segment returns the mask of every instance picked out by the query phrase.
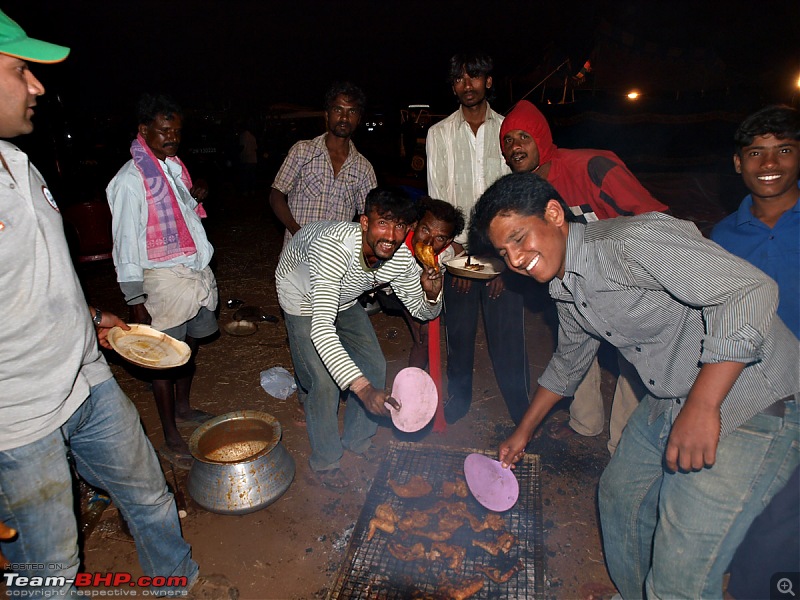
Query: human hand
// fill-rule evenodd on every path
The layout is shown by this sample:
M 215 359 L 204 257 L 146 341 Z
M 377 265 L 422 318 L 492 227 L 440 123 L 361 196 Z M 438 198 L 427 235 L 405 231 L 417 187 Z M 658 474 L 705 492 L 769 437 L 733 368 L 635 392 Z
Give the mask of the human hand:
M 195 181 L 193 186 L 190 191 L 192 197 L 199 202 L 201 202 L 207 199 L 209 191 L 208 190 L 208 183 L 204 180 L 200 179 L 200 180 Z
M 110 330 L 114 327 L 119 327 L 124 330 L 130 330 L 130 327 L 121 319 L 112 313 L 102 312 L 100 324 L 96 326 L 99 344 L 106 349 L 113 349 L 107 338 Z
M 385 390 L 380 390 L 369 384 L 356 393 L 368 412 L 380 416 L 387 417 L 391 416 L 390 410 L 384 405 L 387 403 L 397 410 L 400 410 L 400 403 L 395 399 Z
M 153 321 L 143 302 L 142 303 L 129 306 L 130 317 L 129 321 L 131 322 L 149 325 Z
M 6 525 L 0 521 L 0 541 L 9 541 L 13 539 L 17 534 L 16 530 Z M 9 562 L 0 551 L 0 569 L 5 569 L 9 566 Z
M 668 468 L 672 471 L 698 471 L 715 463 L 720 433 L 720 415 L 719 408 L 701 403 L 686 402 L 685 406 L 676 418 L 671 430 L 666 449 L 665 460 Z
M 420 277 L 421 285 L 427 296 L 430 300 L 435 300 L 438 298 L 442 288 L 443 278 L 441 270 L 433 267 L 423 267 L 423 271 Z
M 525 449 L 531 438 L 531 433 L 519 426 L 515 430 L 510 437 L 500 444 L 498 454 L 498 458 L 503 468 L 514 468 L 514 464 L 524 457 Z
M 492 299 L 497 299 L 501 294 L 505 288 L 504 280 L 503 280 L 502 276 L 497 276 L 490 280 L 486 285 L 489 289 L 489 297 Z
M 467 294 L 471 288 L 472 281 L 467 278 L 456 276 L 454 275 L 452 278 L 451 287 L 456 289 L 457 293 Z

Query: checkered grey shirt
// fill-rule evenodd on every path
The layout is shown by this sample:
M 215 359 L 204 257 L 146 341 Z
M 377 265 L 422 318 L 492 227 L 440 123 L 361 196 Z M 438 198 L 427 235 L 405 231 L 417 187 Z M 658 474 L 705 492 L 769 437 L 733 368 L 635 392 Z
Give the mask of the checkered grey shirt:
M 289 208 L 294 218 L 300 226 L 320 220 L 350 221 L 357 215 L 363 213 L 366 194 L 378 185 L 373 167 L 369 161 L 357 151 L 353 142 L 349 142 L 349 154 L 336 178 L 325 142 L 326 133 L 312 139 L 300 141 L 293 145 L 276 176 L 272 187 L 287 195 Z M 284 245 L 292 238 L 288 230 L 285 235 Z
M 570 223 L 563 280 L 551 280 L 548 291 L 557 303 L 559 318 L 558 348 L 538 383 L 558 395 L 572 396 L 595 355 L 602 339 L 611 342 L 636 368 L 651 396 L 656 399 L 655 412 L 674 405 L 679 411 L 703 364 L 730 361 L 747 363 L 721 407 L 722 435 L 726 435 L 774 402 L 798 392 L 798 365 L 800 361 L 800 343 L 775 314 L 778 301 L 777 285 L 757 268 L 703 237 L 693 224 L 655 212 L 637 216 L 603 220 L 586 224 Z

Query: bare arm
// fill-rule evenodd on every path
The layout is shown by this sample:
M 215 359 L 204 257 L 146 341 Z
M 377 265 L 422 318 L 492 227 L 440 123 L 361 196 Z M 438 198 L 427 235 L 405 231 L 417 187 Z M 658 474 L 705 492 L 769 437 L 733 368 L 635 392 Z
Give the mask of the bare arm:
M 673 472 L 679 468 L 684 471 L 699 470 L 715 463 L 720 433 L 720 406 L 744 368 L 746 364 L 737 362 L 705 363 L 701 368 L 682 409 L 674 423 L 668 441 L 665 457 L 667 465 Z
M 269 200 L 270 206 L 278 219 L 284 225 L 291 235 L 294 235 L 301 227 L 294 218 L 288 205 L 288 199 L 286 195 L 273 187 L 270 193 Z
M 521 422 L 509 438 L 500 444 L 498 456 L 502 466 L 506 468 L 520 460 L 528 443 L 531 439 L 534 432 L 544 418 L 553 407 L 563 397 L 545 388 L 539 386 Z

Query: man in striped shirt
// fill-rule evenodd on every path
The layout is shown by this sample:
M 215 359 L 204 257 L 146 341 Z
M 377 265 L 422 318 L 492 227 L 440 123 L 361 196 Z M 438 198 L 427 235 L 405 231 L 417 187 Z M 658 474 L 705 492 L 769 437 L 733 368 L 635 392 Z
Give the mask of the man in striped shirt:
M 365 209 L 358 222 L 319 221 L 305 226 L 294 235 L 282 252 L 276 272 L 276 285 L 280 304 L 284 312 L 296 377 L 308 394 L 304 403 L 308 433 L 312 451 L 308 462 L 322 484 L 337 489 L 346 488 L 351 484 L 339 467 L 344 448 L 362 456 L 369 450 L 378 425 L 377 417 L 390 416 L 385 402 L 399 409 L 397 402 L 384 391 L 386 364 L 374 330 L 366 313 L 356 300 L 363 293 L 390 284 L 398 298 L 415 318 L 429 320 L 438 316 L 441 308 L 441 275 L 433 268 L 425 268 L 421 275 L 416 261 L 404 241 L 415 220 L 417 209 L 409 197 L 399 190 L 375 188 L 367 195 Z M 337 414 L 341 389 L 352 392 L 346 403 L 343 434 L 339 434 Z
M 605 554 L 611 578 L 624 598 L 721 598 L 723 574 L 746 529 L 799 462 L 800 428 L 797 406 L 800 344 L 776 314 L 778 292 L 776 284 L 760 270 L 704 238 L 693 224 L 656 213 L 579 224 L 554 188 L 534 173 L 518 173 L 499 180 L 480 198 L 472 217 L 470 243 L 492 246 L 515 272 L 549 284 L 549 292 L 558 305 L 559 325 L 558 348 L 540 379 L 530 407 L 518 429 L 500 445 L 499 456 L 505 467 L 519 460 L 536 427 L 558 400 L 575 392 L 602 340 L 608 340 L 635 366 L 648 392 L 630 418 L 615 453 L 600 481 L 599 504 Z

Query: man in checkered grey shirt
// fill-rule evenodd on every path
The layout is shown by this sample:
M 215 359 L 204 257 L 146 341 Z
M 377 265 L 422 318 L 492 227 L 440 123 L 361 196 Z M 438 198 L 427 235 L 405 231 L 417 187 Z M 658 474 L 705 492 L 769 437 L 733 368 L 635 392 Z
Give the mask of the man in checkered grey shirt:
M 557 191 L 547 182 L 531 172 L 506 175 L 487 190 L 476 205 L 471 221 L 470 246 L 492 246 L 512 271 L 548 284 L 559 313 L 558 348 L 541 377 L 529 409 L 516 431 L 498 449 L 504 467 L 519 461 L 537 425 L 561 398 L 573 394 L 603 339 L 608 340 L 634 365 L 648 392 L 630 418 L 618 447 L 599 483 L 599 505 L 605 555 L 611 577 L 623 598 L 722 598 L 722 576 L 751 522 L 787 480 L 800 460 L 800 420 L 798 414 L 800 343 L 777 315 L 778 291 L 776 283 L 751 264 L 703 237 L 694 225 L 656 212 L 578 224 Z

